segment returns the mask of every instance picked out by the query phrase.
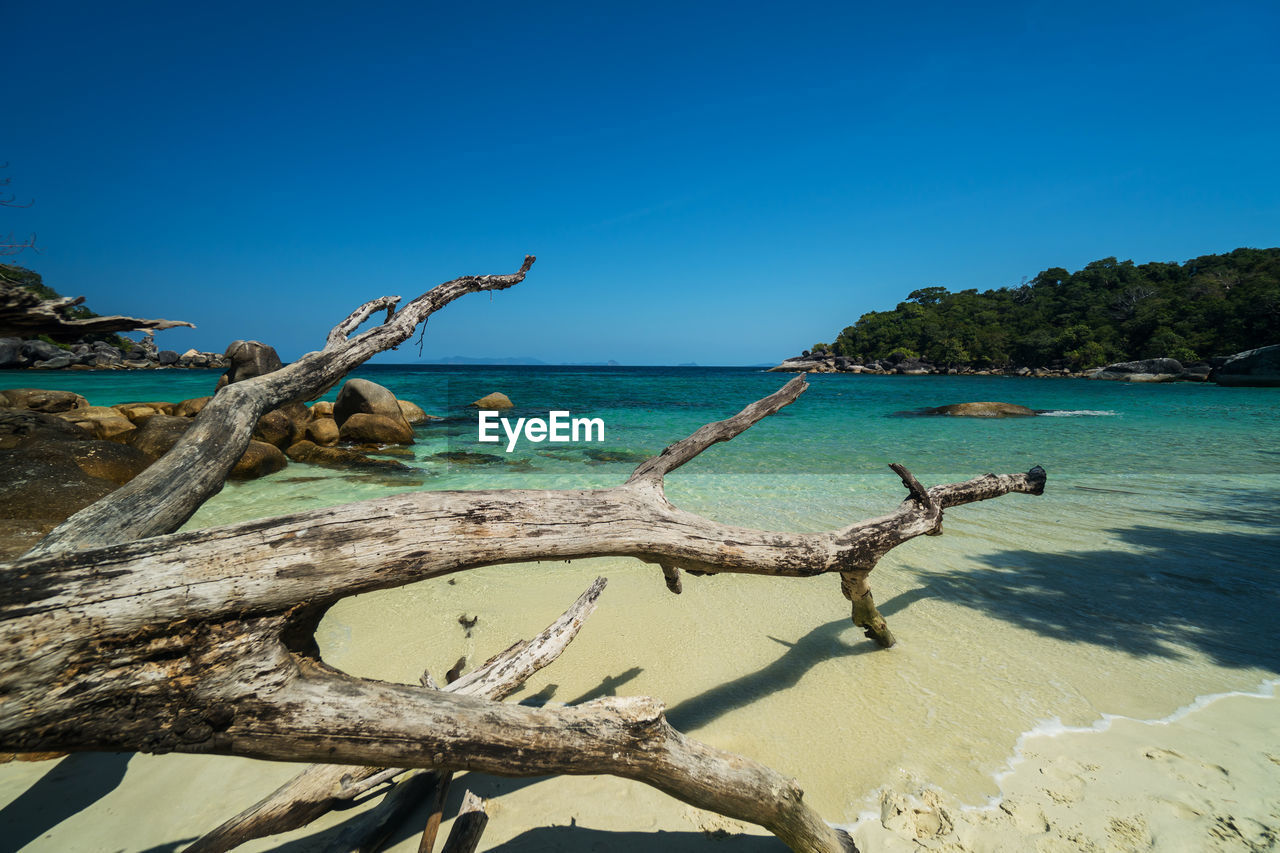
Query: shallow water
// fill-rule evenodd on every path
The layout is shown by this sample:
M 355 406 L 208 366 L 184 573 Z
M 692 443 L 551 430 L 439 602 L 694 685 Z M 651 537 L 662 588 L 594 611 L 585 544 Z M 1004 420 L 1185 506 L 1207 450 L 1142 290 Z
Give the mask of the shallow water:
M 879 787 L 929 781 L 968 803 L 986 802 L 1021 735 L 1052 719 L 1066 727 L 1090 725 L 1106 714 L 1156 721 L 1208 694 L 1252 689 L 1280 669 L 1280 394 L 1276 390 L 1004 378 L 815 376 L 799 401 L 729 443 L 715 446 L 667 479 L 672 502 L 725 523 L 792 531 L 829 530 L 894 508 L 904 491 L 886 463 L 903 462 L 927 485 L 1043 465 L 1050 476 L 1044 497 L 1014 495 L 949 511 L 943 536 L 917 539 L 888 554 L 871 577 L 877 600 L 900 642 L 892 651 L 878 651 L 853 627 L 836 578 L 793 580 L 734 575 L 686 579 L 684 595 L 670 595 L 655 568 L 622 558 L 500 566 L 340 602 L 322 622 L 319 637 L 327 661 L 357 674 L 414 682 L 425 666 L 439 676 L 463 653 L 473 664 L 542 628 L 600 573 L 611 581 L 598 610 L 561 660 L 532 680 L 517 700 L 571 703 L 606 694 L 649 694 L 665 700 L 674 725 L 716 745 L 745 753 L 798 777 L 818 811 L 832 820 L 853 821 Z M 600 462 L 600 449 L 629 460 L 650 453 L 780 387 L 790 377 L 747 369 L 378 367 L 359 372 L 448 420 L 419 430 L 407 478 L 347 475 L 295 465 L 264 480 L 229 485 L 193 517 L 192 528 L 420 489 L 604 487 L 624 481 L 635 461 Z M 518 404 L 506 418 L 541 416 L 554 409 L 605 420 L 602 444 L 521 444 L 511 453 L 475 441 L 475 414 L 464 405 L 492 391 L 504 391 Z M 203 395 L 216 373 L 9 374 L 7 384 L 74 388 L 97 404 Z M 994 420 L 902 417 L 898 413 L 969 400 L 1001 400 L 1051 412 L 1051 417 Z M 494 454 L 494 465 L 459 465 L 434 455 L 457 450 Z M 480 616 L 469 637 L 457 621 L 463 613 Z

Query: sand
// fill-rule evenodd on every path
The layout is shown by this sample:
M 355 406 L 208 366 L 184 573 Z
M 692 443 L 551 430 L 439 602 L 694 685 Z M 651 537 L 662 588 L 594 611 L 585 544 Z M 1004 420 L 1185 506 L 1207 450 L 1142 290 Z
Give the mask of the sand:
M 1000 793 L 990 804 L 966 805 L 925 784 L 913 791 L 881 790 L 879 814 L 869 814 L 850 829 L 862 851 L 1062 851 L 1259 851 L 1280 848 L 1280 715 L 1273 681 L 1256 695 L 1232 694 L 1211 698 L 1157 722 L 1112 717 L 1081 731 L 1047 725 L 1023 737 L 999 781 Z M 290 767 L 215 757 L 84 755 L 37 763 L 13 763 L 0 768 L 0 849 L 40 851 L 174 851 L 290 774 Z M 519 853 L 538 851 L 661 850 L 665 853 L 754 853 L 784 849 L 757 829 L 687 807 L 644 786 L 605 777 L 512 780 L 461 773 L 452 788 L 449 808 L 454 808 L 467 787 L 489 798 L 490 824 L 480 849 Z M 359 811 L 376 803 L 375 797 L 360 808 L 330 815 L 305 829 L 245 846 L 245 850 L 299 851 L 324 849 Z M 415 852 L 422 814 L 394 833 L 389 851 Z

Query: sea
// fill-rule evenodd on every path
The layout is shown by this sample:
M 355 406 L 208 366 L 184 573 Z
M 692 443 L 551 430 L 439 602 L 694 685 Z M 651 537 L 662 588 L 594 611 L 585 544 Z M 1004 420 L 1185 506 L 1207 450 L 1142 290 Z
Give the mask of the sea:
M 825 531 L 892 511 L 906 495 L 889 463 L 902 463 L 926 486 L 1042 466 L 1049 476 L 1043 496 L 1012 495 L 947 511 L 943 536 L 918 538 L 887 554 L 870 577 L 877 604 L 900 642 L 882 651 L 853 626 L 836 577 L 789 579 L 728 574 L 685 578 L 683 595 L 668 593 L 657 568 L 623 557 L 504 565 L 343 600 L 323 620 L 317 636 L 326 661 L 356 675 L 414 683 L 425 668 L 439 677 L 462 656 L 474 665 L 545 626 L 599 575 L 610 581 L 598 608 L 568 651 L 509 701 L 573 704 L 606 695 L 650 695 L 664 701 L 672 725 L 715 746 L 746 754 L 798 778 L 817 811 L 833 821 L 855 821 L 886 787 L 936 786 L 961 803 L 980 805 L 998 794 L 998 780 L 1025 734 L 1075 730 L 1117 717 L 1156 721 L 1195 711 L 1210 696 L 1235 692 L 1276 694 L 1280 655 L 1280 389 L 1004 377 L 812 375 L 801 398 L 729 442 L 713 446 L 666 479 L 669 501 L 722 523 L 783 531 Z M 401 475 L 342 472 L 295 464 L 261 480 L 229 484 L 193 516 L 188 528 L 226 524 L 411 491 L 502 488 L 591 489 L 621 484 L 641 459 L 781 388 L 792 376 L 752 368 L 366 365 L 355 372 L 443 419 L 417 428 L 415 445 L 387 454 L 408 466 Z M 164 371 L 7 374 L 6 384 L 73 389 L 95 404 L 188 398 L 212 393 L 216 372 Z M 546 418 L 553 410 L 603 422 L 603 441 L 480 443 L 473 401 L 491 392 L 505 392 L 516 405 L 504 418 Z M 982 419 L 919 416 L 929 406 L 988 400 L 1025 405 L 1042 413 L 1030 418 Z

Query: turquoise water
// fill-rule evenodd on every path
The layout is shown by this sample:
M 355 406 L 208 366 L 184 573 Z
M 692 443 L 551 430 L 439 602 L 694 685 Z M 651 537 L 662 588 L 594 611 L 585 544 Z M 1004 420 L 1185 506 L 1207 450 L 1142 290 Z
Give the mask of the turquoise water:
M 832 529 L 891 510 L 905 495 L 888 462 L 905 463 L 925 485 L 1043 465 L 1050 477 L 1044 497 L 1012 496 L 949 511 L 943 537 L 917 539 L 889 554 L 871 576 L 875 596 L 901 643 L 889 652 L 876 652 L 851 624 L 836 579 L 789 580 L 736 576 L 686 580 L 684 596 L 671 597 L 653 568 L 621 559 L 490 567 L 459 576 L 455 585 L 430 582 L 341 602 L 326 618 L 318 635 L 327 660 L 357 674 L 415 682 L 424 665 L 443 673 L 461 653 L 480 660 L 544 626 L 599 572 L 611 579 L 600 609 L 561 662 L 532 680 L 523 700 L 571 702 L 611 692 L 662 697 L 675 725 L 721 747 L 742 751 L 797 776 L 825 816 L 853 820 L 880 787 L 928 781 L 967 803 L 983 802 L 1021 735 L 1050 719 L 1083 727 L 1108 714 L 1158 720 L 1208 694 L 1251 689 L 1280 673 L 1280 405 L 1278 389 L 1229 389 L 1203 384 L 1151 385 L 990 377 L 885 377 L 817 375 L 798 401 L 727 444 L 716 445 L 668 478 L 667 496 L 677 505 L 726 523 L 800 532 Z M 781 387 L 791 376 L 750 369 L 375 366 L 357 372 L 447 420 L 423 428 L 405 456 L 414 471 L 401 477 L 343 474 L 295 465 L 260 481 L 229 485 L 194 516 L 191 526 L 225 523 L 410 490 L 457 488 L 591 488 L 621 483 L 639 459 Z M 75 389 L 97 404 L 201 396 L 213 388 L 216 372 L 10 373 L 5 384 Z M 465 404 L 493 391 L 504 391 L 518 406 L 504 417 L 545 417 L 551 409 L 605 421 L 601 444 L 520 443 L 514 452 L 476 441 L 476 415 Z M 1048 411 L 1047 417 L 992 420 L 903 416 L 922 407 L 994 399 Z M 460 466 L 435 455 L 449 450 L 491 454 L 491 464 Z M 482 617 L 470 637 L 456 623 L 464 611 Z

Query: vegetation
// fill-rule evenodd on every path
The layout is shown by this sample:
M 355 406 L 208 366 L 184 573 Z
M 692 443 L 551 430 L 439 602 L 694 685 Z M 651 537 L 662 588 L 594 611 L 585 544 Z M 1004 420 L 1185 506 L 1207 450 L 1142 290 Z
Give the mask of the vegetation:
M 1055 266 L 1017 287 L 953 292 L 938 286 L 917 289 L 892 311 L 870 312 L 841 332 L 832 345 L 817 344 L 813 349 L 866 361 L 889 357 L 895 352 L 945 366 L 998 367 L 1012 365 L 1083 368 L 1144 358 L 1171 357 L 1187 363 L 1280 342 L 1280 248 L 1260 249 L 1241 248 L 1226 254 L 1201 256 L 1185 263 L 1135 263 L 1108 258 L 1093 262 L 1074 273 Z
M 61 294 L 44 283 L 41 275 L 33 270 L 14 264 L 0 263 L 0 281 L 30 291 L 44 300 L 57 300 L 62 298 Z M 103 341 L 121 350 L 128 350 L 136 343 L 118 334 L 104 333 L 84 334 L 83 341 Z M 77 305 L 66 310 L 65 316 L 70 319 L 87 319 L 102 316 L 82 305 Z M 46 335 L 40 335 L 40 339 L 63 348 L 70 348 L 65 344 L 54 340 Z

